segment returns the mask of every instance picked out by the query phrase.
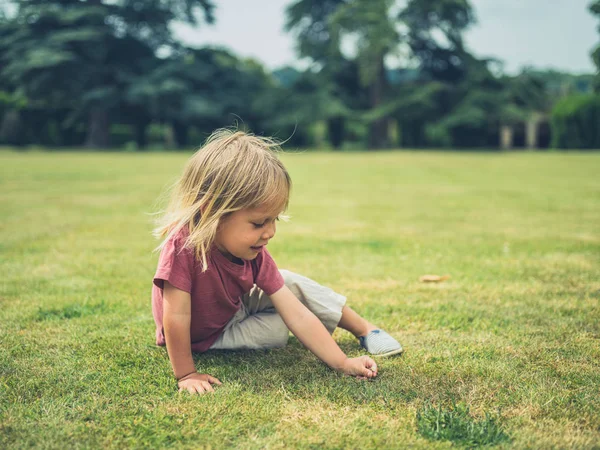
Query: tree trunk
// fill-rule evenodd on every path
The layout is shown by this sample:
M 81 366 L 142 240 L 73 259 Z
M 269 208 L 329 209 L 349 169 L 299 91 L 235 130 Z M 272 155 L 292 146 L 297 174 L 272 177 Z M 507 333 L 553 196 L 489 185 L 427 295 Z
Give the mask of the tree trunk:
M 6 144 L 13 145 L 22 145 L 26 143 L 23 134 L 23 128 L 21 119 L 18 111 L 14 110 L 8 110 L 2 117 L 0 123 L 0 141 Z
M 174 137 L 174 133 L 172 124 L 168 123 L 164 123 L 163 125 L 163 129 L 164 145 L 166 150 L 171 150 L 175 149 L 176 145 Z
M 369 127 L 368 146 L 369 149 L 377 149 L 389 147 L 388 124 L 388 117 L 383 117 L 372 122 Z M 369 87 L 369 105 L 371 110 L 375 109 L 383 103 L 387 86 L 383 56 L 382 56 L 379 63 L 379 70 L 374 80 Z
M 419 120 L 406 120 L 400 123 L 400 128 L 399 132 L 400 138 L 400 143 L 401 147 L 406 148 L 416 148 L 423 147 L 425 143 L 424 136 L 424 123 Z
M 535 149 L 539 148 L 538 139 L 539 134 L 538 132 L 539 128 L 539 124 L 542 116 L 537 113 L 533 113 L 529 118 L 526 123 L 526 145 L 528 149 Z
M 89 120 L 85 145 L 88 148 L 108 148 L 110 145 L 110 137 L 109 128 L 110 124 L 108 111 L 100 108 L 93 108 L 89 115 Z
M 65 108 L 57 110 L 54 114 L 58 125 L 59 145 L 68 147 L 79 146 L 83 145 L 83 138 L 86 136 L 82 136 L 80 132 L 78 133 L 76 124 L 69 122 L 67 124 L 67 119 L 71 111 Z
M 81 140 L 77 143 L 77 131 L 73 126 L 68 128 L 60 128 L 60 135 L 61 145 L 69 147 L 77 145 L 81 145 Z
M 341 117 L 330 118 L 327 122 L 328 130 L 328 136 L 331 144 L 336 150 L 341 148 L 344 140 L 345 122 L 345 118 Z
M 513 146 L 513 136 L 514 134 L 513 127 L 508 125 L 502 125 L 500 131 L 500 140 L 501 148 L 505 150 L 510 150 Z
M 172 122 L 172 128 L 174 136 L 175 143 L 178 148 L 184 148 L 188 143 L 188 126 L 181 122 Z
M 147 144 L 147 139 L 146 132 L 149 122 L 147 121 L 139 121 L 135 123 L 135 135 L 136 143 L 138 150 L 142 150 L 146 148 Z

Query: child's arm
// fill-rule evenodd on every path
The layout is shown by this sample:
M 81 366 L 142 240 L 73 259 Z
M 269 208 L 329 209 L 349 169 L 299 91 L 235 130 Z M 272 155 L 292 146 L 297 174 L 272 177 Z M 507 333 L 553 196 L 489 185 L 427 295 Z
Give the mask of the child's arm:
M 211 383 L 222 384 L 219 380 L 206 374 L 202 375 L 197 373 L 191 352 L 190 326 L 191 322 L 191 298 L 189 293 L 178 289 L 165 280 L 163 291 L 163 326 L 168 354 L 181 391 L 187 389 L 190 393 L 212 391 Z
M 306 306 L 301 303 L 287 287 L 283 286 L 280 290 L 270 296 L 271 301 L 287 326 L 298 339 L 312 352 L 320 359 L 333 369 L 341 371 L 346 374 L 356 376 L 360 378 L 369 378 L 377 376 L 377 367 L 374 361 L 366 356 L 349 359 L 342 351 L 321 322 Z

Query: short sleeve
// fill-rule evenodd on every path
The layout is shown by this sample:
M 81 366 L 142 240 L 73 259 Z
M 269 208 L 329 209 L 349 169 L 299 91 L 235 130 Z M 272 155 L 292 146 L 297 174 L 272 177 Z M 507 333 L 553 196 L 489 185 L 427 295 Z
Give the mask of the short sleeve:
M 255 260 L 257 273 L 255 277 L 255 284 L 268 295 L 270 295 L 276 292 L 284 286 L 284 280 L 277 267 L 275 262 L 265 247 L 264 247 Z
M 173 286 L 188 293 L 192 292 L 192 282 L 194 271 L 194 254 L 193 250 L 183 247 L 185 240 L 180 233 L 166 242 L 162 250 L 159 258 L 157 270 L 154 277 L 153 282 L 159 288 L 163 289 L 164 285 L 164 281 L 167 281 Z

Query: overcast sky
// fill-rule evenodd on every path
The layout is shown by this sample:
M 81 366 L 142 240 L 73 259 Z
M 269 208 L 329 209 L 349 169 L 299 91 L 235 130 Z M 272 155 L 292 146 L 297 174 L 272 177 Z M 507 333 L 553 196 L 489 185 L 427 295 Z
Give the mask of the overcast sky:
M 591 0 L 471 0 L 478 22 L 465 35 L 467 46 L 477 57 L 492 56 L 503 60 L 507 73 L 516 73 L 525 65 L 531 65 L 537 68 L 551 68 L 574 73 L 587 73 L 596 71 L 589 53 L 600 42 L 599 21 L 587 11 Z M 298 65 L 293 36 L 284 32 L 285 8 L 293 0 L 216 0 L 216 22 L 213 26 L 202 25 L 196 29 L 180 24 L 174 26 L 175 35 L 192 46 L 216 45 L 228 48 L 239 56 L 256 58 L 272 69 L 287 65 Z

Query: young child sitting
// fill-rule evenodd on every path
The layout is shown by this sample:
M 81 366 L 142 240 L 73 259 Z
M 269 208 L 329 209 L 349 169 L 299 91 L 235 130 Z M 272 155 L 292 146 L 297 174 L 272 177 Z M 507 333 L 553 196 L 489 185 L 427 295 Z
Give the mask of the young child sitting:
M 182 176 L 174 187 L 169 206 L 155 230 L 155 235 L 163 240 L 157 250 L 161 251 L 153 282 L 152 307 L 156 328 L 156 345 L 166 346 L 180 392 L 186 390 L 192 394 L 213 391 L 212 385 L 222 383 L 210 375 L 197 373 L 191 351 L 276 348 L 286 345 L 290 331 L 312 352 L 331 368 L 361 379 L 376 377 L 378 369 L 374 360 L 368 356 L 348 358 L 330 336 L 338 326 L 355 334 L 363 348 L 373 355 L 386 356 L 402 353 L 402 346 L 387 333 L 361 317 L 347 305 L 345 297 L 301 275 L 278 269 L 266 246 L 276 233 L 276 223 L 288 205 L 291 183 L 290 175 L 277 157 L 278 145 L 271 140 L 237 131 L 217 130 L 187 162 Z

